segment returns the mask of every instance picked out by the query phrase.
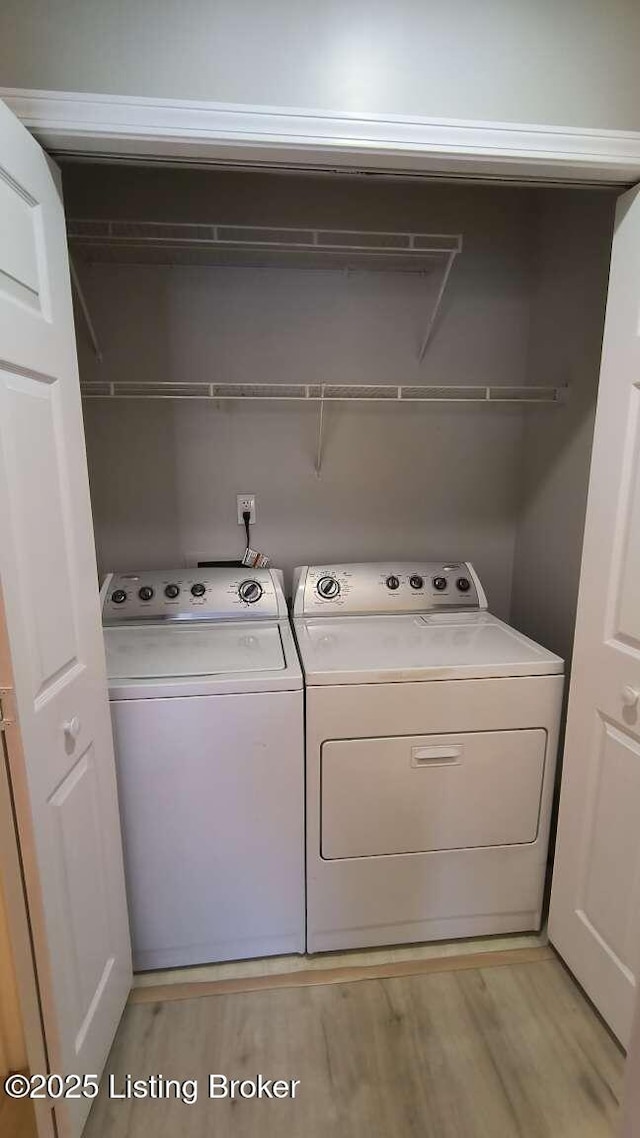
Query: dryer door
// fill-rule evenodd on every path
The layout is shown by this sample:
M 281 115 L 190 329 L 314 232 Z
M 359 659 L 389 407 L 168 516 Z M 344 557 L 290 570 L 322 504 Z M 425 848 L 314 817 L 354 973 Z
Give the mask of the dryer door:
M 537 838 L 548 733 L 541 729 L 329 741 L 322 746 L 322 808 L 321 853 L 325 860 L 533 843 Z

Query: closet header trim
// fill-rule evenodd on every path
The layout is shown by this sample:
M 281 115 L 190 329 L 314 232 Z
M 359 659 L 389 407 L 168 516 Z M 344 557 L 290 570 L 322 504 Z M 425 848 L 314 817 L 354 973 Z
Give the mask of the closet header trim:
M 424 118 L 413 116 L 337 113 L 311 109 L 235 104 L 0 87 L 0 96 L 51 153 L 85 157 L 193 164 L 224 164 L 353 172 L 370 172 L 569 184 L 631 185 L 640 179 L 640 132 L 484 121 Z

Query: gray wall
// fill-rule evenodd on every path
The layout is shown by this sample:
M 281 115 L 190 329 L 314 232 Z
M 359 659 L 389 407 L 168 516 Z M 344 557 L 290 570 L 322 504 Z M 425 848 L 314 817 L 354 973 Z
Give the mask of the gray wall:
M 0 83 L 12 86 L 364 112 L 640 130 L 640 7 L 635 0 L 464 0 L 446 4 L 435 0 L 324 0 L 266 0 L 54 0 L 4 0 L 0 10 Z
M 326 454 L 321 480 L 313 472 L 316 421 L 311 409 L 218 410 L 189 404 L 138 406 L 86 406 L 86 421 L 92 493 L 99 559 L 102 569 L 176 565 L 211 558 L 238 558 L 244 550 L 243 530 L 236 525 L 236 493 L 257 492 L 258 518 L 251 542 L 288 573 L 295 564 L 388 559 L 464 558 L 473 555 L 495 611 L 506 617 L 509 611 L 517 497 L 512 474 L 518 462 L 520 425 L 501 412 L 485 415 L 459 411 L 353 408 L 330 410 Z
M 80 265 L 80 272 L 104 353 L 104 364 L 97 365 L 79 324 L 81 371 L 84 379 L 286 381 L 525 384 L 529 331 L 532 197 L 528 191 L 206 172 L 105 171 L 69 166 L 64 180 L 70 216 L 146 216 L 359 226 L 464 233 L 464 252 L 454 269 L 437 332 L 421 366 L 416 355 L 433 294 L 433 283 L 417 275 L 186 267 Z M 475 558 L 495 611 L 508 616 L 518 502 L 518 478 L 523 420 L 520 411 L 500 407 L 329 406 L 322 477 L 314 475 L 318 409 L 296 406 L 109 403 L 86 403 L 87 441 L 99 557 L 102 569 L 156 566 L 209 556 L 234 557 L 242 551 L 242 530 L 237 526 L 235 495 L 255 491 L 259 500 L 254 542 L 286 570 L 307 561 L 424 557 Z
M 522 492 L 514 570 L 512 618 L 515 624 L 569 661 L 572 648 L 596 400 L 613 220 L 613 208 L 596 195 L 547 195 L 537 222 L 535 284 L 532 298 L 529 370 L 532 379 L 545 376 L 551 383 L 566 382 L 571 386 L 567 408 L 556 416 L 543 416 L 534 412 L 527 417 L 523 442 Z

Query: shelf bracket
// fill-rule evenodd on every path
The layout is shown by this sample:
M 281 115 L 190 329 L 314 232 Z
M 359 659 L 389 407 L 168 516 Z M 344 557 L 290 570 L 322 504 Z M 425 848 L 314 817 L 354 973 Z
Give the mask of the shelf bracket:
M 319 410 L 318 427 L 317 444 L 315 466 L 315 472 L 318 478 L 321 474 L 323 451 L 324 418 L 325 392 L 325 385 L 322 383 L 319 400 Z
M 84 319 L 87 330 L 96 359 L 102 365 L 103 357 L 99 345 L 94 325 L 90 314 L 85 295 L 80 282 L 72 255 L 69 253 L 69 263 L 71 279 Z
M 437 296 L 429 318 L 427 326 L 418 354 L 419 361 L 422 362 L 428 345 L 430 341 L 448 282 L 452 267 L 458 250 L 453 248 L 449 253 L 445 266 Z

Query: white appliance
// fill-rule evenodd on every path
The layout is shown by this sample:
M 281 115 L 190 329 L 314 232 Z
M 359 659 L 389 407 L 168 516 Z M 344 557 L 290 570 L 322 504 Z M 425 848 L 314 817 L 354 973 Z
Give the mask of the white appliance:
M 488 613 L 483 588 L 469 563 L 396 563 L 319 566 L 296 570 L 294 626 L 305 674 L 307 809 L 307 951 L 315 951 L 536 929 L 540 926 L 563 682 L 563 661 Z
M 302 678 L 278 571 L 212 568 L 109 575 L 102 589 L 104 634 L 120 793 L 126 871 L 135 969 L 142 970 L 304 950 L 304 763 Z

